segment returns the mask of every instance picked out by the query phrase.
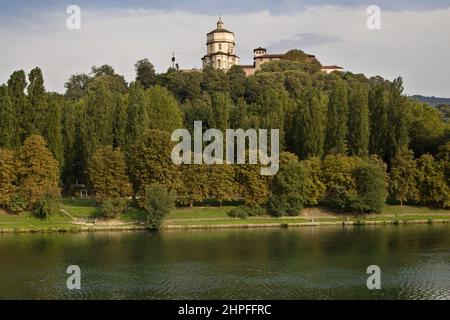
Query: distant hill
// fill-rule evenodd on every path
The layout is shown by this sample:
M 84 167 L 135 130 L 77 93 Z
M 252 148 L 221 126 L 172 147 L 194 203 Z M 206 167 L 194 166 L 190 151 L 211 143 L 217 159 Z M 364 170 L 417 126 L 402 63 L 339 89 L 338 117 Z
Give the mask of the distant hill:
M 413 95 L 408 98 L 415 99 L 422 102 L 427 103 L 433 106 L 444 105 L 450 105 L 450 98 L 444 98 L 432 96 L 430 97 L 419 95 Z

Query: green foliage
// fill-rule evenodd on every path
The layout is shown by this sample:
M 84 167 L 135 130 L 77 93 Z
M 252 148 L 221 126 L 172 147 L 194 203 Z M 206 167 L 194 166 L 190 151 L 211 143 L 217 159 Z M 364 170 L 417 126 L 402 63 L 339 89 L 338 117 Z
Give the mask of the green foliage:
M 128 196 L 131 194 L 131 185 L 129 182 L 126 172 L 126 165 L 124 156 L 120 149 L 115 149 L 111 146 L 105 146 L 97 150 L 89 161 L 88 170 L 89 179 L 92 185 L 92 189 L 98 198 L 102 199 L 107 198 L 118 198 Z
M 368 146 L 369 148 L 370 126 L 369 121 L 368 92 L 361 84 L 356 87 L 352 88 L 350 92 L 349 105 L 348 134 L 348 146 L 350 154 L 361 157 L 367 157 L 369 154 Z
M 385 204 L 387 192 L 386 174 L 383 167 L 376 163 L 372 162 L 366 162 L 360 164 L 353 170 L 352 174 L 355 180 L 357 195 L 350 205 L 350 208 L 362 212 L 381 212 Z
M 301 99 L 298 101 L 297 108 L 295 115 L 295 123 L 294 128 L 295 144 L 294 148 L 301 159 L 307 159 L 311 157 L 321 157 L 323 153 L 323 149 L 325 136 L 325 122 L 326 110 L 323 99 L 321 97 L 318 90 L 309 88 L 304 90 Z
M 150 128 L 169 132 L 171 133 L 174 130 L 182 127 L 183 121 L 181 111 L 177 102 L 170 92 L 166 89 L 159 86 L 149 88 L 146 92 L 147 113 L 149 121 Z
M 55 197 L 60 195 L 59 182 L 59 174 L 58 163 L 46 146 L 46 143 L 43 137 L 38 135 L 31 135 L 24 143 L 18 153 L 17 162 L 17 178 L 20 196 L 27 202 L 27 207 L 31 208 L 33 204 L 37 202 L 45 196 L 53 196 Z
M 50 195 L 46 195 L 35 203 L 33 204 L 32 213 L 34 217 L 41 219 L 45 219 L 49 218 L 49 216 L 58 214 L 60 209 L 58 201 L 52 196 Z
M 0 125 L 0 147 L 9 148 L 13 147 L 13 139 L 12 135 L 14 134 L 14 116 L 13 107 L 11 99 L 9 95 L 7 86 L 1 84 L 0 89 L 0 120 L 1 118 Z
M 7 206 L 7 209 L 12 212 L 16 214 L 17 214 L 21 213 L 27 209 L 28 205 L 25 199 L 23 199 L 23 197 L 18 194 L 13 194 L 11 197 Z
M 347 128 L 348 110 L 347 85 L 342 81 L 336 81 L 330 94 L 328 103 L 326 135 L 325 142 L 325 150 L 326 154 L 346 154 L 347 150 L 347 140 L 348 126 Z
M 132 182 L 136 193 L 142 193 L 147 185 L 158 183 L 164 184 L 170 190 L 176 190 L 180 188 L 181 180 L 179 169 L 172 161 L 171 156 L 171 152 L 174 144 L 171 140 L 171 135 L 165 131 L 155 130 L 149 130 L 137 140 L 132 147 L 130 153 L 130 169 Z
M 264 208 L 258 205 L 250 206 L 242 205 L 232 209 L 227 213 L 230 217 L 237 218 L 245 219 L 252 216 L 261 216 L 266 214 L 266 212 Z
M 125 213 L 127 209 L 128 205 L 128 203 L 126 199 L 118 198 L 109 198 L 102 200 L 99 206 L 98 210 L 98 214 L 100 217 L 107 218 L 116 218 Z
M 0 148 L 0 207 L 4 208 L 9 207 L 11 200 L 14 195 L 16 191 L 16 187 L 15 183 L 17 178 L 16 175 L 15 160 L 15 156 L 13 152 L 9 150 Z
M 395 156 L 392 161 L 390 176 L 389 190 L 392 198 L 400 202 L 401 206 L 405 202 L 419 200 L 419 191 L 417 188 L 418 171 L 416 162 L 412 150 L 404 149 L 400 149 Z
M 147 89 L 156 84 L 157 79 L 156 72 L 155 72 L 153 64 L 147 59 L 143 59 L 138 61 L 135 65 L 136 77 L 136 81 L 140 82 L 145 89 Z
M 146 186 L 141 200 L 142 206 L 146 211 L 147 215 L 147 222 L 152 228 L 156 229 L 160 229 L 162 225 L 164 219 L 170 212 L 174 207 L 175 199 L 175 195 L 171 192 L 162 184 L 155 183 Z
M 270 214 L 277 217 L 286 215 L 293 216 L 298 215 L 303 206 L 307 201 L 308 191 L 305 182 L 307 174 L 303 165 L 297 161 L 291 161 L 281 167 L 279 172 L 273 179 L 271 185 L 272 196 L 269 198 L 268 207 Z
M 417 160 L 418 178 L 418 187 L 420 195 L 420 201 L 425 204 L 437 205 L 441 207 L 445 208 L 450 206 L 450 188 L 444 177 L 444 169 L 435 161 L 433 155 L 423 155 Z

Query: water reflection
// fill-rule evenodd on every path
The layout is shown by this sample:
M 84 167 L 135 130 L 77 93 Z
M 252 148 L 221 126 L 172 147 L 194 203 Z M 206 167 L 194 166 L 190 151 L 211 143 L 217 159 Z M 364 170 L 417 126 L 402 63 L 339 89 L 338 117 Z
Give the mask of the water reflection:
M 50 299 L 55 298 L 100 299 L 201 299 L 209 298 L 242 299 L 444 299 L 450 298 L 450 225 L 408 225 L 404 226 L 328 227 L 287 229 L 202 231 L 151 233 L 105 233 L 0 235 L 0 298 Z M 67 276 L 64 269 L 71 264 L 78 264 L 82 270 L 82 291 L 68 291 L 65 286 Z M 382 290 L 370 291 L 366 288 L 366 267 L 372 264 L 380 265 L 382 272 Z

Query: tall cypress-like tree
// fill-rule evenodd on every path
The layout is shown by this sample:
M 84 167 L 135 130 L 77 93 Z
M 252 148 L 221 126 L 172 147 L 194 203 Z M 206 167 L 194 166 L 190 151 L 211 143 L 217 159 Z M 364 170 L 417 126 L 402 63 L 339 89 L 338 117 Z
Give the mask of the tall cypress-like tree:
M 23 118 L 23 122 L 22 125 L 24 129 L 24 136 L 25 138 L 32 134 L 44 134 L 47 109 L 48 107 L 46 94 L 42 72 L 37 66 L 29 73 L 29 84 L 27 89 L 28 93 L 28 103 L 26 104 L 26 108 L 22 114 Z
M 233 107 L 232 104 L 231 99 L 229 95 L 225 93 L 213 93 L 211 96 L 213 114 L 214 116 L 214 121 L 217 129 L 224 130 L 229 128 L 230 120 L 230 114 Z
M 143 86 L 138 82 L 132 82 L 129 89 L 128 107 L 128 111 L 126 131 L 126 141 L 125 154 L 128 155 L 131 147 L 135 143 L 137 139 L 145 133 L 145 131 L 150 129 L 150 124 L 147 111 L 146 104 L 147 98 Z
M 302 96 L 297 105 L 297 110 L 295 118 L 295 151 L 301 159 L 307 159 L 311 157 L 321 157 L 323 153 L 324 140 L 325 136 L 325 130 L 326 108 L 318 90 L 313 88 L 304 89 Z
M 82 139 L 84 168 L 95 151 L 102 146 L 113 144 L 113 94 L 103 82 L 97 82 L 94 87 L 90 88 L 84 107 L 80 131 Z
M 407 148 L 409 143 L 409 112 L 407 106 L 408 102 L 406 97 L 402 95 L 403 89 L 403 80 L 399 77 L 393 81 L 389 89 L 388 116 L 388 125 L 387 129 L 389 139 L 387 145 L 388 148 L 385 161 L 389 163 L 400 148 Z
M 379 84 L 370 90 L 369 97 L 370 130 L 369 148 L 370 154 L 377 154 L 384 159 L 386 159 L 386 147 L 388 124 L 388 118 L 385 88 L 384 84 Z
M 63 141 L 62 126 L 61 111 L 61 107 L 64 103 L 64 99 L 63 96 L 56 94 L 50 94 L 48 97 L 48 104 L 47 121 L 45 127 L 44 136 L 48 144 L 48 148 L 52 153 L 55 158 L 59 163 L 59 169 L 60 173 L 64 165 L 64 150 Z
M 367 157 L 369 153 L 368 149 L 369 145 L 370 130 L 368 100 L 368 91 L 363 86 L 359 85 L 356 87 L 351 89 L 350 93 L 349 106 L 348 140 L 349 154 L 361 157 Z
M 345 154 L 347 150 L 347 137 L 348 129 L 347 125 L 348 117 L 348 100 L 347 87 L 344 81 L 337 80 L 335 82 L 329 98 L 327 116 L 327 125 L 325 147 L 326 154 Z
M 3 84 L 0 88 L 0 147 L 8 148 L 12 147 L 14 131 L 14 117 L 13 106 L 10 97 L 8 93 L 8 88 Z
M 14 116 L 13 133 L 11 139 L 11 146 L 17 149 L 24 140 L 23 118 L 23 114 L 26 110 L 27 100 L 25 93 L 25 89 L 27 85 L 25 72 L 23 70 L 19 70 L 14 72 L 11 76 L 7 83 L 8 85 L 8 89 L 13 109 Z

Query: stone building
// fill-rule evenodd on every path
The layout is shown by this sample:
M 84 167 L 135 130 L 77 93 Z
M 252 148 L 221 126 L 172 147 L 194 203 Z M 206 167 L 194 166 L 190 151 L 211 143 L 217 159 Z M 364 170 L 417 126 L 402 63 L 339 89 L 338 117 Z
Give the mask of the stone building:
M 220 69 L 226 71 L 230 69 L 234 65 L 239 65 L 239 57 L 235 53 L 235 38 L 234 33 L 224 28 L 224 24 L 220 18 L 219 18 L 216 29 L 213 30 L 207 34 L 207 40 L 206 44 L 207 48 L 207 53 L 202 59 L 203 68 L 210 66 L 216 69 Z
M 216 28 L 207 34 L 207 53 L 202 59 L 203 68 L 210 66 L 216 69 L 227 71 L 234 65 L 239 65 L 239 58 L 235 52 L 235 37 L 234 33 L 224 28 L 224 24 L 219 16 Z M 242 68 L 247 76 L 252 75 L 257 71 L 261 69 L 261 65 L 267 62 L 283 60 L 284 54 L 267 53 L 267 49 L 260 47 L 253 50 L 254 56 L 252 65 L 241 65 Z M 321 70 L 326 73 L 330 73 L 334 71 L 343 71 L 342 67 L 335 65 L 330 66 L 322 66 Z M 307 56 L 311 61 L 315 60 L 315 56 L 308 54 Z

